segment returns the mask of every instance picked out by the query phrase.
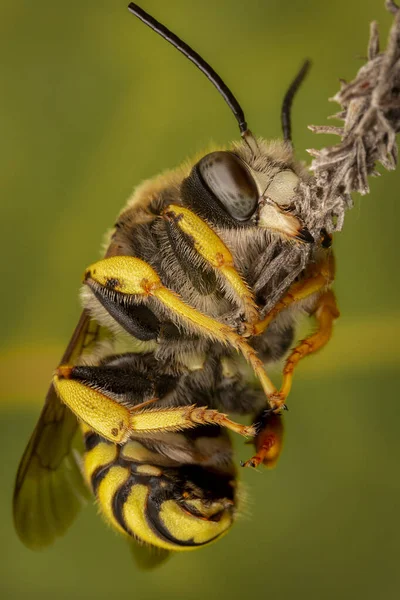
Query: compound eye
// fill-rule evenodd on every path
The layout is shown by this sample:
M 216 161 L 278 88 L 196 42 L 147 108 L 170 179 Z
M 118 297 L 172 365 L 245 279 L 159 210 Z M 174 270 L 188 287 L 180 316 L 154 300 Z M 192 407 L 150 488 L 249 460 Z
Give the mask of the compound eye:
M 202 158 L 197 165 L 203 182 L 229 215 L 238 221 L 245 221 L 249 219 L 256 210 L 259 195 L 256 184 L 248 169 L 243 161 L 235 155 L 229 152 L 221 151 L 217 151 L 209 154 Z

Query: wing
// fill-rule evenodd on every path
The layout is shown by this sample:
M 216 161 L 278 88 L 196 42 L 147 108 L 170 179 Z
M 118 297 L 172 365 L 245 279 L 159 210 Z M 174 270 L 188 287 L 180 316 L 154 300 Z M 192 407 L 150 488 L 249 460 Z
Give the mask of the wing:
M 82 453 L 83 445 L 77 419 L 59 399 L 52 384 L 48 391 L 41 415 L 21 460 L 16 479 L 13 502 L 14 522 L 16 530 L 22 542 L 31 549 L 38 549 L 50 544 L 58 537 L 63 535 L 74 519 L 85 501 L 90 495 L 82 476 L 78 457 Z M 83 352 L 89 350 L 99 339 L 101 332 L 99 325 L 92 321 L 87 313 L 83 312 L 61 362 L 76 362 Z
M 151 570 L 160 566 L 171 556 L 171 552 L 168 550 L 148 546 L 140 543 L 134 539 L 129 540 L 129 545 L 134 562 L 142 570 Z

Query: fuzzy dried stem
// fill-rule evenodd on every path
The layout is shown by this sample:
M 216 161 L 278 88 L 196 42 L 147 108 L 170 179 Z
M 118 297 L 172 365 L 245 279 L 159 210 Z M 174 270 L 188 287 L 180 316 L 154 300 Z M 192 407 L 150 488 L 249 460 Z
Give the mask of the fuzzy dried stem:
M 321 126 L 309 126 L 316 133 L 340 135 L 341 140 L 339 144 L 317 150 L 313 149 L 308 152 L 314 157 L 311 166 L 314 176 L 308 184 L 298 189 L 298 199 L 301 206 L 305 201 L 305 187 L 308 187 L 308 200 L 312 204 L 314 216 L 313 231 L 325 227 L 329 232 L 340 230 L 342 226 L 346 209 L 352 206 L 351 193 L 356 192 L 366 195 L 369 191 L 368 177 L 377 175 L 376 164 L 379 163 L 389 170 L 396 168 L 398 151 L 396 141 L 396 135 L 400 129 L 400 8 L 391 0 L 387 0 L 385 6 L 394 16 L 386 50 L 380 53 L 379 35 L 376 22 L 371 23 L 367 62 L 362 66 L 353 80 L 348 83 L 341 81 L 341 89 L 332 99 L 341 106 L 341 111 L 333 117 L 344 121 L 343 127 Z

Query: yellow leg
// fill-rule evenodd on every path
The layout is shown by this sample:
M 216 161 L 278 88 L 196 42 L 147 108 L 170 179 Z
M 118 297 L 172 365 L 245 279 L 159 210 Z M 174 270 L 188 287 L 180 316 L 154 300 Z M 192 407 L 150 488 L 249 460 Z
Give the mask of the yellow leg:
M 131 418 L 131 424 L 134 432 L 145 432 L 147 433 L 165 431 L 177 431 L 195 427 L 199 425 L 211 424 L 226 428 L 234 432 L 247 437 L 256 435 L 254 426 L 246 426 L 231 420 L 224 414 L 216 410 L 205 407 L 199 407 L 195 405 L 190 406 L 176 407 L 144 411 L 134 415 Z
M 332 290 L 328 290 L 322 294 L 318 300 L 316 308 L 314 313 L 318 324 L 318 330 L 314 334 L 303 340 L 293 350 L 287 359 L 285 365 L 283 372 L 283 381 L 281 389 L 279 393 L 279 399 L 277 402 L 277 408 L 284 403 L 291 389 L 294 369 L 300 360 L 306 356 L 319 350 L 328 342 L 332 334 L 334 320 L 339 317 L 340 313 L 337 307 L 335 296 Z
M 210 338 L 232 346 L 241 351 L 253 369 L 259 379 L 263 389 L 268 398 L 272 398 L 271 407 L 275 407 L 275 398 L 277 391 L 266 372 L 262 361 L 258 358 L 254 349 L 239 335 L 230 327 L 200 312 L 187 304 L 176 294 L 163 285 L 158 275 L 150 265 L 137 258 L 126 256 L 115 256 L 100 261 L 90 266 L 85 273 L 85 281 L 90 287 L 107 294 L 107 290 L 127 295 L 155 298 L 174 315 L 179 315 L 183 321 L 193 326 L 204 335 Z
M 252 293 L 235 268 L 233 257 L 231 253 L 219 236 L 200 218 L 188 209 L 177 205 L 170 205 L 163 211 L 163 217 L 169 220 L 190 237 L 193 241 L 194 247 L 206 262 L 217 270 L 239 298 L 242 304 L 246 320 L 250 324 L 255 323 L 258 319 L 258 310 Z
M 329 290 L 322 294 L 318 300 L 314 313 L 318 324 L 318 331 L 304 340 L 292 351 L 287 360 L 283 372 L 283 381 L 281 389 L 275 400 L 276 411 L 282 407 L 291 389 L 294 369 L 300 360 L 309 354 L 318 351 L 328 342 L 332 334 L 334 320 L 340 316 L 333 291 Z M 254 443 L 257 451 L 253 457 L 241 465 L 245 467 L 256 467 L 262 464 L 270 468 L 275 466 L 282 450 L 283 430 L 283 424 L 280 415 L 269 412 L 265 412 L 256 424 L 258 431 L 254 439 Z
M 227 416 L 215 410 L 204 407 L 191 406 L 146 410 L 145 407 L 156 402 L 158 398 L 152 398 L 134 406 L 129 406 L 122 404 L 100 392 L 68 377 L 71 367 L 63 366 L 58 369 L 53 381 L 57 392 L 64 403 L 89 427 L 106 439 L 119 444 L 125 443 L 134 432 L 162 432 L 183 430 L 205 424 L 219 425 L 245 436 L 252 436 L 256 433 L 253 426 L 245 426 L 230 420 Z
M 326 260 L 313 266 L 313 269 L 299 281 L 292 284 L 285 296 L 280 300 L 262 320 L 255 324 L 254 329 L 254 335 L 258 335 L 265 331 L 273 319 L 284 309 L 294 303 L 304 299 L 317 292 L 321 291 L 332 283 L 334 279 L 334 261 L 333 254 L 329 253 Z
M 335 296 L 332 290 L 328 290 L 319 298 L 315 312 L 315 316 L 318 324 L 318 329 L 316 333 L 303 340 L 292 352 L 286 361 L 283 373 L 283 381 L 281 393 L 286 397 L 290 391 L 291 387 L 294 368 L 302 358 L 321 349 L 329 340 L 332 334 L 334 320 L 339 317 L 340 313 L 337 307 Z
M 129 438 L 131 431 L 131 415 L 138 410 L 156 402 L 159 398 L 152 398 L 144 402 L 132 407 L 122 404 L 100 392 L 77 381 L 69 378 L 72 367 L 65 365 L 59 367 L 53 379 L 53 383 L 57 393 L 60 398 L 78 418 L 103 437 L 115 443 L 123 443 Z

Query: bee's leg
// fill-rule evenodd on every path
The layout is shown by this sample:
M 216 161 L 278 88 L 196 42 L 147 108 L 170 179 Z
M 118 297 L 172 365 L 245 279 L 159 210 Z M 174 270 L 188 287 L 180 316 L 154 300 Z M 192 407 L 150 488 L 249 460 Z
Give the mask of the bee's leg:
M 146 407 L 156 402 L 159 398 L 153 397 L 135 405 L 124 403 L 71 377 L 74 367 L 63 366 L 59 368 L 54 379 L 54 384 L 58 394 L 65 404 L 87 425 L 106 439 L 119 444 L 126 442 L 133 433 L 138 432 L 146 433 L 176 431 L 195 427 L 204 424 L 212 424 L 227 428 L 244 436 L 251 436 L 255 434 L 255 429 L 251 426 L 245 426 L 230 420 L 226 415 L 215 410 L 204 407 L 191 406 L 164 408 L 146 411 Z
M 334 320 L 340 316 L 333 290 L 328 290 L 319 297 L 314 313 L 318 324 L 318 328 L 316 332 L 303 340 L 295 347 L 287 359 L 283 371 L 283 381 L 280 393 L 283 403 L 287 397 L 291 388 L 294 368 L 302 358 L 321 349 L 329 340 L 332 334 Z
M 182 322 L 203 335 L 209 338 L 234 347 L 242 353 L 251 366 L 259 379 L 263 389 L 269 400 L 271 407 L 275 407 L 276 402 L 277 390 L 268 376 L 262 362 L 258 357 L 255 350 L 232 328 L 204 314 L 187 304 L 174 292 L 165 287 L 152 267 L 138 258 L 127 256 L 115 256 L 98 261 L 87 269 L 85 275 L 85 283 L 95 291 L 97 299 L 101 301 L 102 296 L 114 298 L 115 302 L 118 298 L 129 304 L 130 297 L 144 302 L 149 298 L 155 299 L 163 310 L 167 309 L 172 317 L 179 317 L 178 323 L 182 326 Z
M 215 269 L 228 294 L 236 300 L 242 307 L 245 320 L 245 330 L 247 323 L 252 324 L 259 320 L 258 310 L 251 291 L 238 272 L 234 264 L 233 256 L 225 244 L 215 232 L 211 229 L 207 223 L 189 209 L 176 205 L 170 205 L 163 211 L 162 215 L 171 231 L 175 233 L 183 233 L 185 241 L 189 244 L 208 265 Z
M 276 464 L 280 456 L 282 450 L 284 429 L 282 416 L 270 410 L 264 410 L 261 414 L 255 421 L 257 432 L 253 442 L 256 449 L 256 453 L 252 458 L 241 464 L 244 467 L 251 467 L 255 468 L 261 464 L 269 468 L 273 468 Z
M 283 310 L 289 306 L 327 288 L 334 279 L 334 261 L 333 254 L 329 253 L 326 260 L 314 266 L 312 272 L 299 281 L 291 285 L 288 291 L 285 295 L 269 312 L 262 320 L 255 324 L 254 329 L 254 335 L 258 335 L 264 332 L 273 319 Z
M 283 373 L 283 383 L 275 402 L 276 409 L 282 408 L 291 388 L 294 369 L 300 360 L 306 356 L 319 350 L 328 342 L 332 334 L 334 320 L 339 317 L 339 311 L 337 307 L 335 296 L 332 290 L 326 290 L 318 299 L 314 312 L 318 325 L 318 329 L 314 334 L 303 340 L 294 348 L 286 361 Z M 280 415 L 267 409 L 255 423 L 258 431 L 254 440 L 257 454 L 241 465 L 248 467 L 256 467 L 261 463 L 267 466 L 274 466 L 281 453 L 283 433 L 283 425 Z
M 159 397 L 151 395 L 152 387 L 150 383 L 147 392 L 143 393 L 143 386 L 139 385 L 138 393 L 142 392 L 145 399 L 139 403 L 125 402 L 120 399 L 124 394 L 115 394 L 111 391 L 109 396 L 102 388 L 106 387 L 102 381 L 102 367 L 75 367 L 64 365 L 58 368 L 53 379 L 54 386 L 59 397 L 78 418 L 103 437 L 115 443 L 122 443 L 127 440 L 131 432 L 131 415 L 136 411 L 156 402 Z M 137 382 L 132 378 L 130 387 L 134 388 Z M 81 374 L 81 370 L 86 371 L 91 370 L 92 374 Z M 94 387 L 89 386 L 90 381 Z M 100 383 L 96 383 L 96 378 Z
M 246 426 L 231 420 L 224 414 L 216 410 L 192 405 L 191 406 L 175 407 L 152 410 L 145 410 L 139 413 L 132 415 L 131 420 L 132 429 L 136 432 L 146 432 L 146 433 L 167 431 L 178 431 L 206 424 L 217 425 L 228 429 L 243 436 L 254 436 L 256 431 L 253 426 Z

